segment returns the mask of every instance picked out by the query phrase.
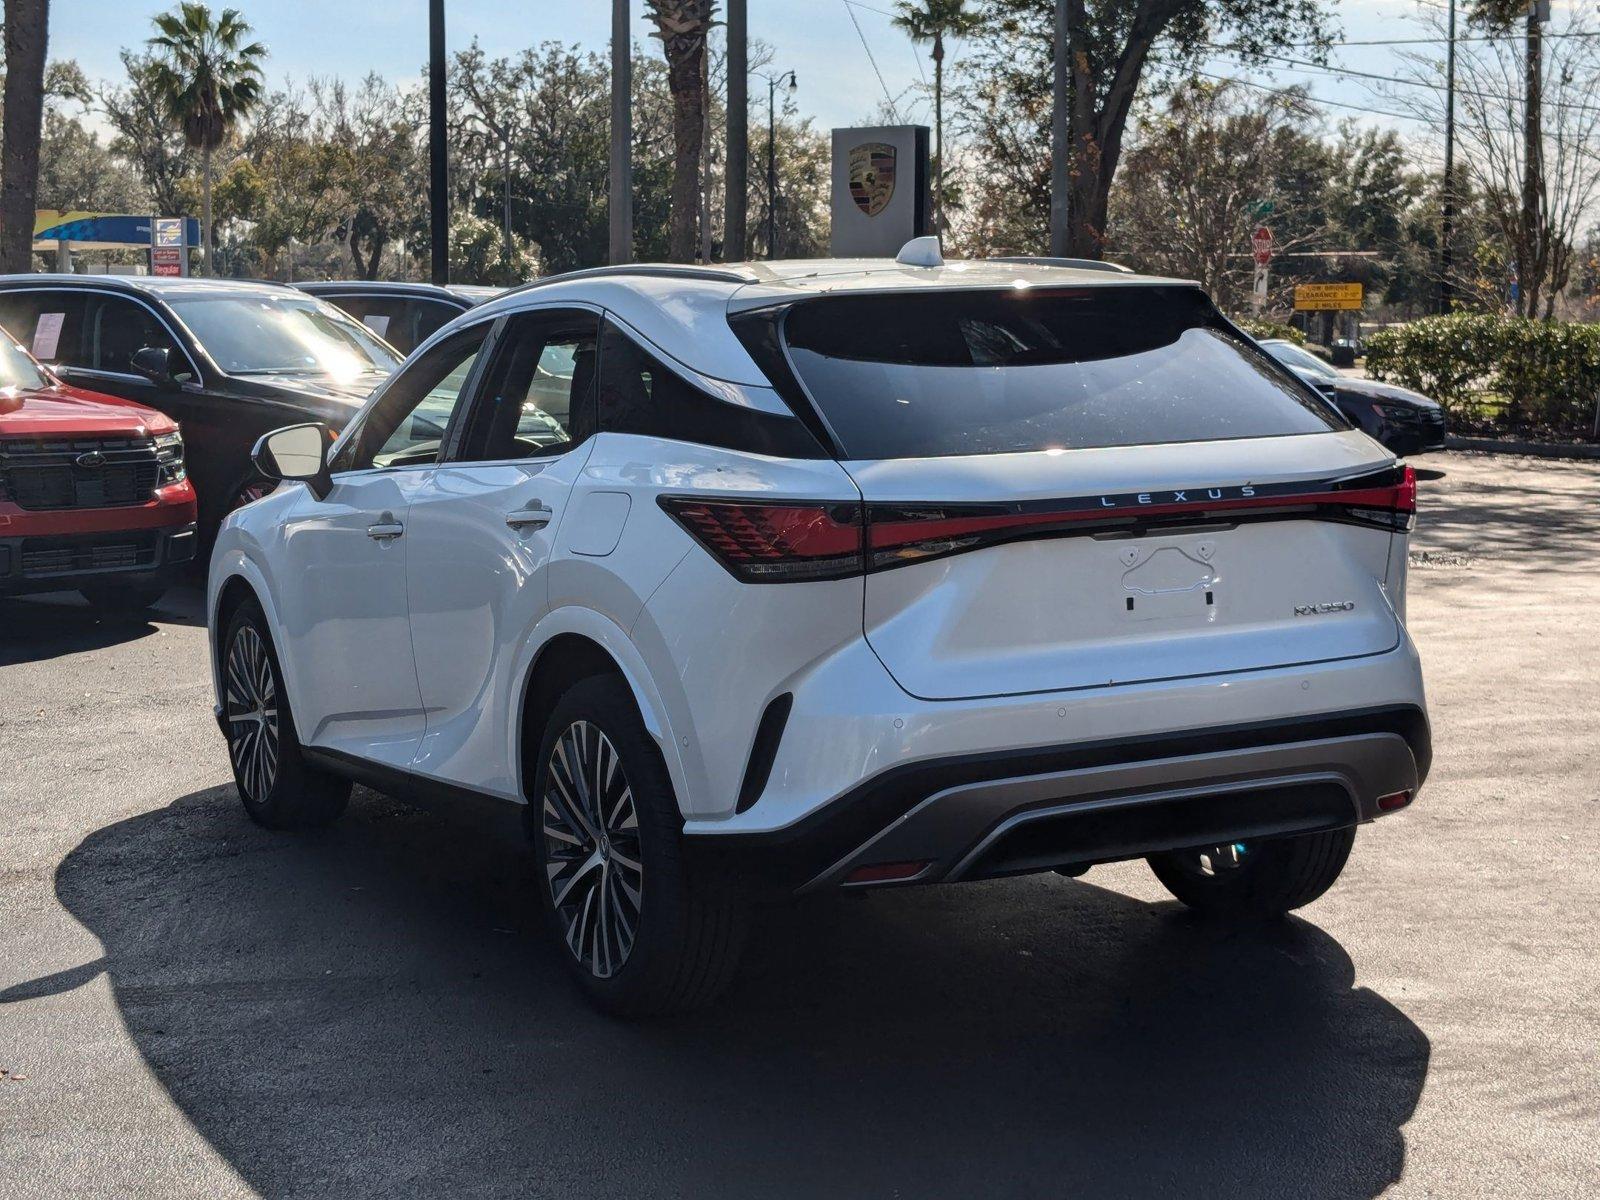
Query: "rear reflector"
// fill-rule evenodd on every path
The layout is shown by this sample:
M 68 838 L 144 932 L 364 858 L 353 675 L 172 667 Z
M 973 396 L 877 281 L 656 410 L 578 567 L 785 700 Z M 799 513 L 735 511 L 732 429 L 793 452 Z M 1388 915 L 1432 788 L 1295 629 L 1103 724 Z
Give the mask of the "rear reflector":
M 908 862 L 873 864 L 854 869 L 845 877 L 844 884 L 882 883 L 909 880 L 921 874 L 929 865 L 931 860 L 918 860 Z
M 1377 800 L 1377 806 L 1380 811 L 1393 811 L 1407 806 L 1412 801 L 1412 792 L 1407 790 L 1380 796 Z
M 1405 532 L 1414 525 L 1417 484 L 1413 468 L 1401 466 L 1349 479 L 1215 487 L 999 503 L 886 503 L 714 500 L 662 495 L 658 503 L 739 579 L 752 583 L 836 579 L 1018 540 L 1127 531 L 1223 521 L 1231 523 L 1286 519 L 1335 521 Z

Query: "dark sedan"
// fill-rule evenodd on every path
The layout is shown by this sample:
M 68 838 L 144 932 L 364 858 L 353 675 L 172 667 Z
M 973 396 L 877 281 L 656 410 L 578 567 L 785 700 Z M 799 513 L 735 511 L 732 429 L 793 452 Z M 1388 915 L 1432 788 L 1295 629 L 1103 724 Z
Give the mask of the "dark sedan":
M 250 451 L 261 434 L 289 424 L 318 421 L 341 430 L 373 388 L 397 366 L 402 356 L 373 331 L 331 305 L 286 286 L 246 281 L 40 274 L 0 276 L 0 324 L 66 382 L 158 409 L 181 423 L 189 472 L 198 495 L 201 534 L 207 539 L 228 512 L 270 488 L 251 465 Z
M 1269 339 L 1259 343 L 1268 353 L 1330 399 L 1349 420 L 1397 454 L 1415 454 L 1444 448 L 1446 435 L 1446 415 L 1440 404 L 1417 392 L 1376 381 L 1345 376 L 1317 356 L 1287 340 Z
M 460 313 L 501 293 L 503 289 L 473 285 L 438 287 L 430 284 L 403 282 L 332 280 L 303 283 L 296 286 L 302 290 L 336 305 L 367 326 L 406 355 L 434 332 Z

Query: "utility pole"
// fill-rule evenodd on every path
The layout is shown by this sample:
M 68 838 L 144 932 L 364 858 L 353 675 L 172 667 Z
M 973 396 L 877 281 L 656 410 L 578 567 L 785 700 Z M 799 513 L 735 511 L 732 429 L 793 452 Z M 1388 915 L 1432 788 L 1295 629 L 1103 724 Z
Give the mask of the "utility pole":
M 1054 22 L 1051 139 L 1051 161 L 1049 249 L 1052 256 L 1066 256 L 1068 245 L 1069 203 L 1068 191 L 1070 144 L 1069 110 L 1070 72 L 1068 16 L 1068 0 L 1055 0 Z
M 723 260 L 739 261 L 745 258 L 748 190 L 748 40 L 747 0 L 727 0 L 727 128 L 725 168 L 725 202 Z
M 611 131 L 609 197 L 609 261 L 613 264 L 631 263 L 633 255 L 632 169 L 631 152 L 631 32 L 628 0 L 612 0 L 611 66 Z
M 429 117 L 431 271 L 432 282 L 439 287 L 449 283 L 449 200 L 448 196 L 446 68 L 444 0 L 430 0 Z
M 1453 303 L 1452 287 L 1453 253 L 1452 243 L 1455 206 L 1453 161 L 1454 156 L 1456 56 L 1456 27 L 1457 9 L 1456 0 L 1449 0 L 1446 84 L 1446 104 L 1444 144 L 1444 171 L 1441 231 L 1439 296 L 1440 313 L 1447 314 L 1451 312 Z
M 701 59 L 702 87 L 703 98 L 702 113 L 700 236 L 700 261 L 705 264 L 711 264 L 713 247 L 711 194 L 712 186 L 712 137 L 710 69 L 710 54 L 708 45 Z

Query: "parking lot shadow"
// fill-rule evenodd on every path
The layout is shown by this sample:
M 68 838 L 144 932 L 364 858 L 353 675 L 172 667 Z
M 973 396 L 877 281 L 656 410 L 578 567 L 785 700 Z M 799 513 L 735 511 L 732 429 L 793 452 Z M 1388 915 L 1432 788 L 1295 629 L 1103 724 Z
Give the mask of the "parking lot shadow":
M 757 924 L 741 982 L 711 1013 L 630 1026 L 584 1008 L 539 932 L 528 862 L 520 849 L 362 791 L 342 823 L 317 835 L 270 835 L 247 824 L 230 787 L 217 787 L 96 831 L 59 864 L 57 897 L 96 937 L 125 1025 L 165 1090 L 249 1185 L 265 1195 L 838 1196 L 1376 1196 L 1402 1174 L 1405 1125 L 1422 1091 L 1431 1052 L 1426 1036 L 1386 998 L 1353 985 L 1353 965 L 1338 943 L 1306 920 L 1255 933 L 1219 931 L 1179 910 L 1055 876 L 819 902 L 768 913 Z M 79 986 L 103 964 L 84 963 L 0 993 L 0 1006 Z
M 157 633 L 157 624 L 204 625 L 204 586 L 185 584 L 172 589 L 149 611 L 103 612 L 92 608 L 73 593 L 49 593 L 29 597 L 0 599 L 0 665 L 20 665 L 118 645 Z

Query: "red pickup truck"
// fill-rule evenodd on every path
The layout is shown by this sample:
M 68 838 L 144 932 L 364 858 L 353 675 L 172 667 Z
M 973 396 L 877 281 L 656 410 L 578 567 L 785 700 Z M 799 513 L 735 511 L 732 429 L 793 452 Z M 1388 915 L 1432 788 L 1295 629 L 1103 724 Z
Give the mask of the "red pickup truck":
M 185 471 L 183 444 L 177 424 L 162 413 L 128 401 L 72 387 L 55 378 L 5 334 L 0 331 L 0 596 L 75 589 L 97 607 L 136 609 L 155 603 L 175 574 L 196 553 L 196 497 Z

